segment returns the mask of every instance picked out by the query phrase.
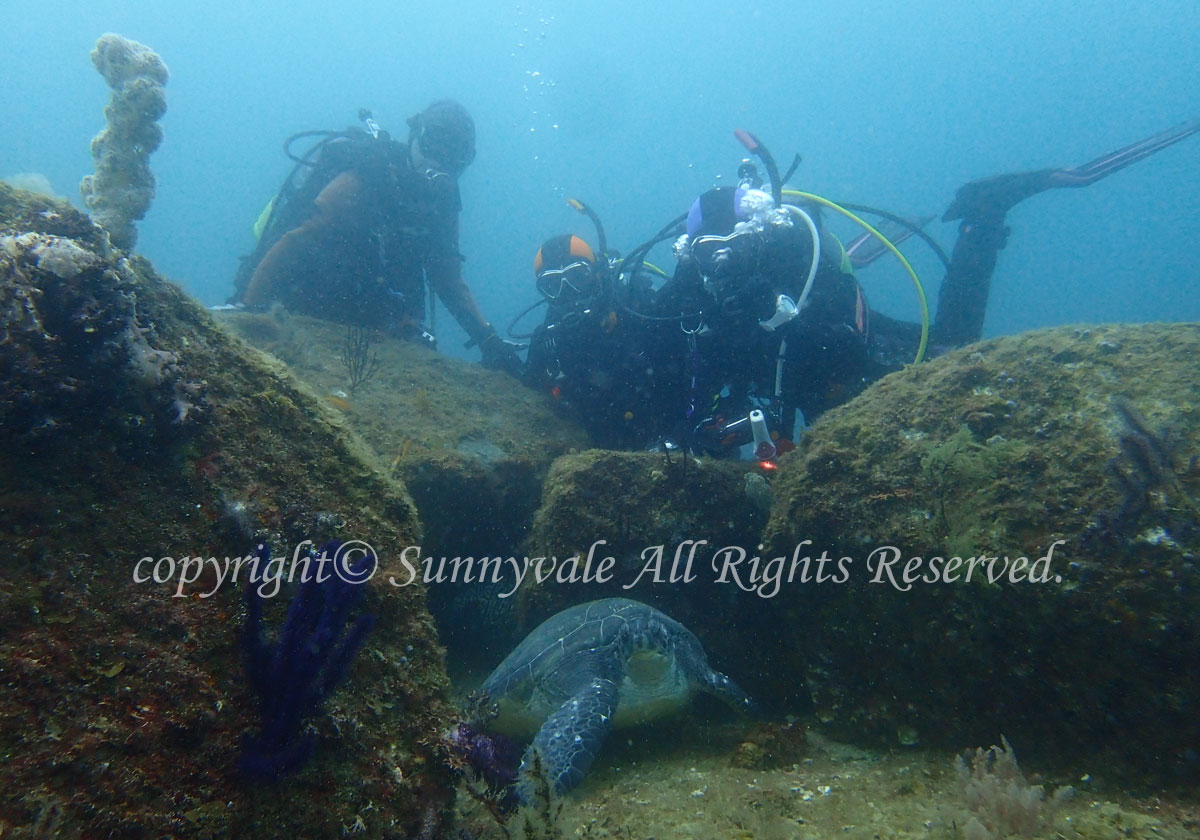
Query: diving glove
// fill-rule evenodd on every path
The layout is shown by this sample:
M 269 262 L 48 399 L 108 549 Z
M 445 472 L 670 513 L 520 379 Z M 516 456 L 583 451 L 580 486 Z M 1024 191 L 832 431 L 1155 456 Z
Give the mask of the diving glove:
M 480 342 L 480 346 L 482 357 L 482 364 L 489 369 L 502 371 L 516 377 L 521 375 L 522 363 L 517 352 L 517 345 L 501 338 L 494 330 Z

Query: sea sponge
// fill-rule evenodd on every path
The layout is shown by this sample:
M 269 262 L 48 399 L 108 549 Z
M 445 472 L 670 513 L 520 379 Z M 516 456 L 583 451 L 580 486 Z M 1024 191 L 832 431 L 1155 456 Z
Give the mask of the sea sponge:
M 163 88 L 170 75 L 162 59 L 150 47 L 111 33 L 100 38 L 91 54 L 93 63 L 113 92 L 105 111 L 107 126 L 92 140 L 91 149 L 96 168 L 95 174 L 84 178 L 80 185 L 81 195 L 94 220 L 108 231 L 113 245 L 131 251 L 138 235 L 134 223 L 144 217 L 155 195 L 155 179 L 149 168 L 149 156 L 162 143 L 162 129 L 157 123 L 167 108 Z

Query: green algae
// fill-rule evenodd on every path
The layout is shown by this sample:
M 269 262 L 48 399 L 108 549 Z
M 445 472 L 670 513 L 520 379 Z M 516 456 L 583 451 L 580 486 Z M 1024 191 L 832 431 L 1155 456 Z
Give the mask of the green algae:
M 1193 771 L 1183 743 L 1196 742 L 1195 716 L 1188 712 L 1200 690 L 1194 670 L 1182 665 L 1199 639 L 1195 557 L 1200 544 L 1193 504 L 1200 486 L 1195 453 L 1200 452 L 1200 421 L 1195 413 L 1200 326 L 1182 324 L 1051 329 L 988 341 L 885 378 L 854 401 L 824 415 L 782 465 L 765 541 L 780 550 L 803 538 L 857 558 L 849 586 L 795 592 L 778 616 L 802 642 L 790 655 L 792 677 L 809 685 L 815 714 L 840 732 L 888 743 L 901 728 L 915 728 L 922 741 L 952 746 L 1002 730 L 1041 760 L 1101 756 L 1128 778 L 1168 780 Z M 922 583 L 901 592 L 869 565 L 873 549 L 893 545 L 902 560 L 938 557 L 1040 558 L 1053 550 L 1053 577 L 1045 583 Z M 1121 404 L 1142 417 L 1140 432 L 1122 417 Z
M 104 235 L 68 206 L 0 186 L 0 270 L 3 274 L 0 421 L 3 575 L 0 579 L 0 658 L 7 680 L 0 731 L 0 770 L 8 781 L 0 798 L 0 823 L 19 832 L 55 823 L 66 836 L 340 836 L 361 817 L 363 836 L 396 836 L 436 822 L 452 796 L 451 778 L 436 749 L 436 734 L 452 715 L 441 649 L 420 588 L 396 589 L 375 579 L 365 606 L 379 619 L 346 684 L 315 724 L 321 744 L 310 767 L 269 791 L 241 780 L 236 769 L 242 735 L 256 725 L 255 707 L 241 671 L 241 587 L 227 586 L 206 597 L 216 582 L 209 576 L 178 593 L 177 584 L 137 584 L 131 575 L 141 557 L 242 556 L 263 536 L 281 553 L 304 541 L 352 536 L 372 543 L 386 565 L 420 535 L 414 505 L 400 481 L 377 468 L 367 446 L 307 387 L 215 325 L 204 310 L 155 274 L 148 262 L 108 250 Z M 372 708 L 367 699 L 389 697 L 389 705 Z

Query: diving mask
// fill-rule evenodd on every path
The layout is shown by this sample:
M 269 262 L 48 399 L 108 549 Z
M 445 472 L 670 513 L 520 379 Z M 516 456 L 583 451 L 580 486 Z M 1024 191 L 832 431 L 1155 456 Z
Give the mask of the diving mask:
M 475 147 L 449 132 L 436 127 L 424 128 L 414 139 L 415 151 L 414 157 L 421 167 L 458 177 L 473 162 L 475 155 Z
M 701 273 L 707 277 L 741 274 L 751 271 L 756 267 L 760 248 L 760 237 L 753 231 L 734 232 L 726 236 L 704 235 L 695 237 L 690 241 L 689 252 L 691 257 L 696 263 Z
M 597 291 L 598 284 L 595 272 L 591 263 L 583 259 L 558 269 L 546 269 L 538 273 L 536 279 L 536 288 L 549 301 L 557 301 L 564 295 L 577 298 L 588 298 Z

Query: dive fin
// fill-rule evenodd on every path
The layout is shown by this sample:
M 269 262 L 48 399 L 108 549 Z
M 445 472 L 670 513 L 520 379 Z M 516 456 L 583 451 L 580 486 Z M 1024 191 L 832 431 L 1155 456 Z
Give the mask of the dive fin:
M 1075 187 L 1086 186 L 1148 156 L 1188 137 L 1200 131 L 1200 119 L 1194 119 L 1108 154 L 1073 169 L 1059 170 L 1052 174 L 1052 187 Z
M 873 263 L 888 252 L 887 248 L 873 233 L 865 232 L 844 245 L 845 250 L 853 267 L 857 270 L 865 267 Z M 930 215 L 914 218 L 906 218 L 900 222 L 885 219 L 875 226 L 894 246 L 898 246 L 916 233 L 935 217 Z
M 948 221 L 961 219 L 971 224 L 989 223 L 1000 224 L 1008 210 L 1030 196 L 1051 188 L 1084 187 L 1097 181 L 1180 141 L 1200 131 L 1200 119 L 1193 119 L 1076 167 L 1067 169 L 1051 169 L 1022 173 L 1005 174 L 970 182 L 960 188 L 941 220 Z
M 972 224 L 988 223 L 999 224 L 1010 209 L 1022 201 L 1053 186 L 1051 176 L 1060 170 L 1046 170 L 998 175 L 970 182 L 959 188 L 953 201 L 941 218 L 945 222 L 961 219 Z

